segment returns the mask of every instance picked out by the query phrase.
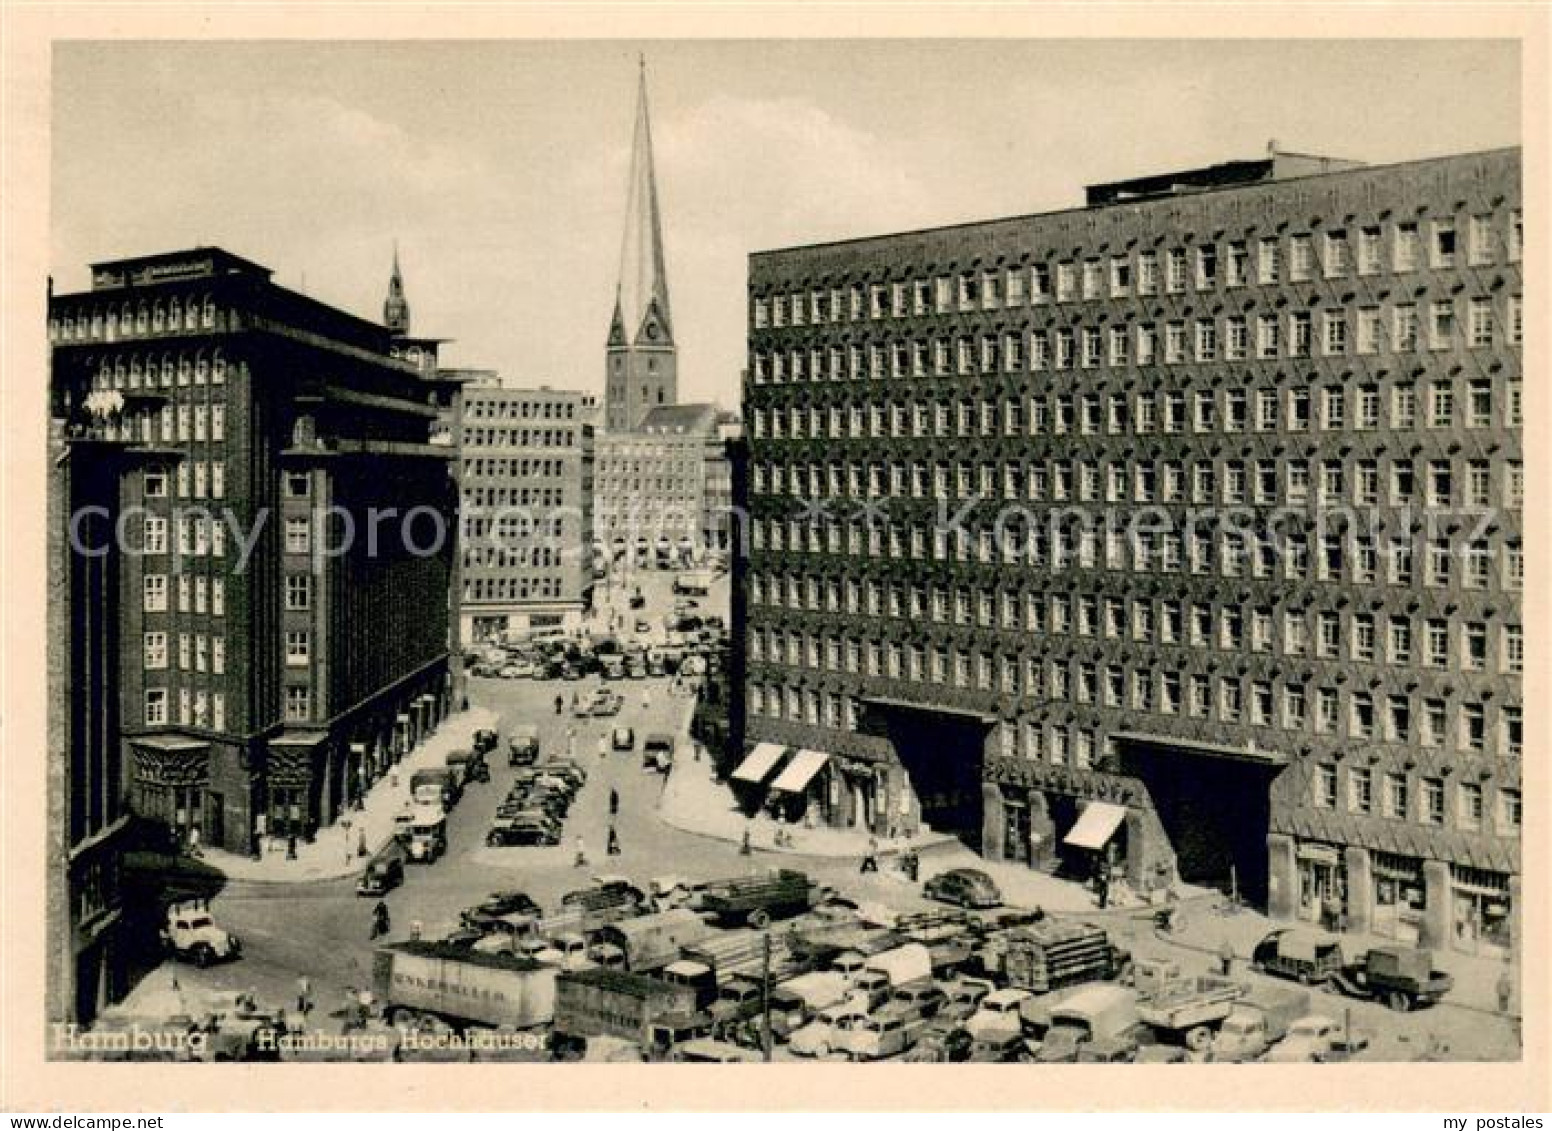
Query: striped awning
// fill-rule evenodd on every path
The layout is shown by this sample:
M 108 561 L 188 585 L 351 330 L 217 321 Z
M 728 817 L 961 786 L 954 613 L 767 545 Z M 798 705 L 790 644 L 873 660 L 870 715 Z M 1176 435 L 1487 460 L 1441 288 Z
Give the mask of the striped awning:
M 739 781 L 758 783 L 764 780 L 782 757 L 786 747 L 773 743 L 758 743 L 733 773 L 732 778 Z
M 796 794 L 802 792 L 828 760 L 829 754 L 809 749 L 800 749 L 771 786 L 773 790 Z

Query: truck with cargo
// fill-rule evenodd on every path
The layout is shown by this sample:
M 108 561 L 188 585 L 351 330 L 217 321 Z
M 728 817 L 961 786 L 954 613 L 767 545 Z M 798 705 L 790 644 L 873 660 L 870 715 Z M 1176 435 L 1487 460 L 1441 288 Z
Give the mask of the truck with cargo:
M 894 990 L 911 983 L 930 981 L 932 976 L 931 953 L 925 945 L 918 943 L 908 943 L 866 959 L 862 969 L 852 982 L 851 993 L 870 1003 L 870 1009 L 881 1005 L 891 997 Z
M 700 903 L 702 909 L 724 923 L 743 923 L 758 930 L 767 926 L 772 919 L 794 915 L 810 909 L 818 902 L 819 890 L 816 884 L 802 873 L 787 869 L 776 869 L 768 873 L 713 882 L 704 887 Z
M 590 956 L 602 965 L 611 965 L 608 954 L 611 950 L 623 955 L 623 967 L 634 972 L 648 971 L 664 966 L 678 958 L 683 947 L 690 946 L 713 934 L 715 930 L 702 916 L 688 909 L 680 908 L 651 914 L 621 919 L 598 927 Z
M 738 975 L 759 976 L 765 964 L 765 936 L 761 931 L 713 931 L 682 949 L 682 957 L 711 966 L 719 982 Z M 794 955 L 787 938 L 773 932 L 770 938 L 770 972 L 773 979 L 778 980 L 791 976 L 809 968 Z
M 1165 1039 L 1178 1039 L 1193 1051 L 1202 1051 L 1209 1047 L 1217 1027 L 1229 1014 L 1238 1000 L 1247 992 L 1247 985 L 1229 978 L 1208 974 L 1191 977 L 1180 977 L 1166 983 L 1137 1000 L 1137 1017 Z
M 1254 1061 L 1284 1036 L 1293 1022 L 1309 1014 L 1311 998 L 1308 990 L 1274 985 L 1255 985 L 1237 1001 L 1217 1029 L 1210 1046 L 1212 1060 L 1224 1062 Z
M 1113 979 L 1125 971 L 1130 962 L 1130 955 L 1112 943 L 1104 928 L 1093 924 L 1046 921 L 1009 931 L 1001 948 L 999 972 L 1009 987 L 1025 989 L 1037 994 L 1078 983 Z
M 446 849 L 446 815 L 441 805 L 434 803 L 418 803 L 411 812 L 406 847 L 408 859 L 412 862 L 429 864 L 435 862 Z
M 554 1032 L 562 1043 L 573 1044 L 601 1037 L 624 1039 L 643 1049 L 659 1052 L 681 1039 L 709 1033 L 710 1018 L 697 1010 L 696 989 L 644 975 L 603 969 L 559 973 L 555 988 Z
M 486 954 L 443 943 L 416 940 L 380 946 L 374 953 L 374 989 L 386 1016 L 395 1021 L 412 1019 L 418 1015 L 430 1015 L 459 1029 L 476 1026 L 528 1029 L 549 1023 L 555 1017 L 557 969 L 523 958 L 502 954 Z
M 1121 1045 L 1135 1048 L 1142 1034 L 1135 991 L 1120 985 L 1084 985 L 1048 1008 L 1050 1023 L 1033 1055 L 1036 1063 L 1075 1063 L 1084 1046 L 1094 1044 Z
M 1434 969 L 1431 952 L 1425 949 L 1394 946 L 1370 948 L 1358 961 L 1344 966 L 1331 975 L 1331 983 L 1350 997 L 1382 1000 L 1392 1010 L 1406 1012 L 1419 1005 L 1431 1005 L 1442 999 L 1454 985 L 1450 973 Z
M 410 786 L 411 797 L 416 804 L 436 804 L 449 811 L 456 802 L 459 792 L 454 773 L 446 765 L 425 767 L 417 770 L 411 775 Z
M 540 751 L 539 732 L 537 726 L 530 724 L 521 724 L 513 727 L 513 732 L 508 741 L 508 764 L 513 767 L 533 765 L 539 760 Z
M 1323 984 L 1344 967 L 1340 938 L 1332 934 L 1301 927 L 1291 927 L 1271 931 L 1254 947 L 1251 957 L 1251 965 L 1256 971 L 1294 979 L 1305 985 Z
M 789 978 L 777 984 L 771 993 L 771 1024 L 773 1033 L 782 1040 L 806 1024 L 821 1011 L 842 1001 L 850 987 L 843 975 L 829 971 L 814 971 Z
M 446 756 L 447 764 L 453 771 L 463 787 L 472 782 L 489 782 L 490 775 L 484 752 L 478 749 L 459 749 L 451 752 Z

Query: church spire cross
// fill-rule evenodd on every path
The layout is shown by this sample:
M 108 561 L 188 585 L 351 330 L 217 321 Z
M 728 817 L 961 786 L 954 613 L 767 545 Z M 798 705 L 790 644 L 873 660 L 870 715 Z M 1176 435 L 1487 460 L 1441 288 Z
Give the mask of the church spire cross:
M 408 335 L 410 328 L 410 308 L 404 295 L 403 282 L 396 239 L 393 245 L 392 267 L 387 296 L 384 303 L 384 325 L 390 330 L 399 335 Z

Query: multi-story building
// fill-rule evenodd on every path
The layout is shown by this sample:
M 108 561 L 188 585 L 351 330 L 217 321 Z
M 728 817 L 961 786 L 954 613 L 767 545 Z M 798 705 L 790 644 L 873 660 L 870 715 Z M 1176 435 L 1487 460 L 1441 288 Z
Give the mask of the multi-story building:
M 730 547 L 732 488 L 728 444 L 737 434 L 737 418 L 707 403 L 652 408 L 635 431 L 601 435 L 597 442 L 597 541 L 608 555 L 646 565 L 675 565 L 704 558 L 707 552 L 726 552 Z
M 462 598 L 459 613 L 463 640 L 475 643 L 535 628 L 553 627 L 576 628 L 593 605 L 594 425 L 598 405 L 594 396 L 569 390 L 508 388 L 495 383 L 493 374 L 464 385 L 461 436 Z
M 107 556 L 116 574 L 104 579 L 112 621 L 88 632 L 78 608 L 73 639 L 110 649 L 100 677 L 116 681 L 112 700 L 98 708 L 103 758 L 121 761 L 104 788 L 126 790 L 130 809 L 183 839 L 247 854 L 327 824 L 443 715 L 448 701 L 448 584 L 453 563 L 451 451 L 427 441 L 437 416 L 415 368 L 390 356 L 390 331 L 273 284 L 268 269 L 216 248 L 194 249 L 94 265 L 90 291 L 51 297 L 52 407 L 70 461 L 112 447 L 113 482 L 103 489 L 125 518 Z
M 1180 880 L 1236 889 L 1280 917 L 1317 918 L 1431 944 L 1495 950 L 1512 944 L 1520 867 L 1522 705 L 1521 156 L 1514 148 L 1369 168 L 1286 155 L 1092 188 L 1082 209 L 753 254 L 749 272 L 749 370 L 745 386 L 751 552 L 735 603 L 747 652 L 745 757 L 733 777 L 840 823 L 909 831 L 922 821 L 958 832 L 990 858 L 1116 871 L 1141 890 Z
M 121 514 L 120 479 L 137 464 L 129 445 L 108 440 L 65 442 L 57 421 L 50 431 L 47 530 L 49 594 L 47 651 L 49 688 L 47 792 L 47 886 L 45 899 L 50 961 L 47 979 L 47 1009 L 50 1022 L 90 1022 L 101 1008 L 124 994 L 134 946 L 126 937 L 123 865 L 132 834 L 123 754 L 119 734 L 119 675 L 122 555 L 72 553 L 72 534 L 81 546 L 109 542 Z
M 653 160 L 644 63 L 640 73 L 637 110 L 628 185 L 627 206 L 616 299 L 606 348 L 605 427 L 610 433 L 636 429 L 651 409 L 677 402 L 677 353 L 673 335 L 659 204 Z

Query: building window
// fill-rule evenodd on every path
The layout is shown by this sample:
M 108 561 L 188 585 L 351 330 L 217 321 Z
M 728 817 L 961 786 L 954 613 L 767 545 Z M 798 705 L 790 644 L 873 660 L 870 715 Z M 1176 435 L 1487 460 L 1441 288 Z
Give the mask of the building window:
M 1517 789 L 1499 789 L 1496 822 L 1499 833 L 1504 833 L 1521 830 L 1522 825 L 1522 798 L 1521 791 Z
M 168 665 L 168 641 L 166 632 L 146 632 L 144 636 L 143 646 L 144 656 L 144 666 L 146 670 L 159 670 L 166 669 Z
M 1421 784 L 1421 807 L 1419 818 L 1423 824 L 1439 826 L 1445 822 L 1445 786 L 1442 780 L 1434 778 L 1424 778 Z
M 1314 807 L 1324 809 L 1335 809 L 1337 801 L 1337 769 L 1334 765 L 1323 763 L 1316 765 L 1312 781 L 1312 802 Z
M 1482 826 L 1484 811 L 1483 787 L 1477 782 L 1460 782 L 1458 786 L 1457 799 L 1457 822 L 1460 828 L 1468 830 L 1479 830 Z
M 306 574 L 289 574 L 286 578 L 286 609 L 297 611 L 304 611 L 310 609 L 311 587 L 311 576 Z
M 1372 812 L 1372 773 L 1367 767 L 1355 767 L 1349 770 L 1348 779 L 1348 808 L 1350 812 L 1365 814 Z
M 144 706 L 145 726 L 161 726 L 168 724 L 169 692 L 163 688 L 148 688 L 145 692 Z
M 1385 789 L 1383 803 L 1385 817 L 1404 820 L 1408 814 L 1408 780 L 1404 773 L 1388 772 L 1385 777 Z
M 167 576 L 162 574 L 146 574 L 143 580 L 143 611 L 148 612 L 167 612 Z
M 310 690 L 307 686 L 295 685 L 287 685 L 286 690 L 286 721 L 307 721 L 311 714 Z
M 286 632 L 286 645 L 285 662 L 287 666 L 306 666 L 310 659 L 310 634 L 304 630 L 294 630 Z

